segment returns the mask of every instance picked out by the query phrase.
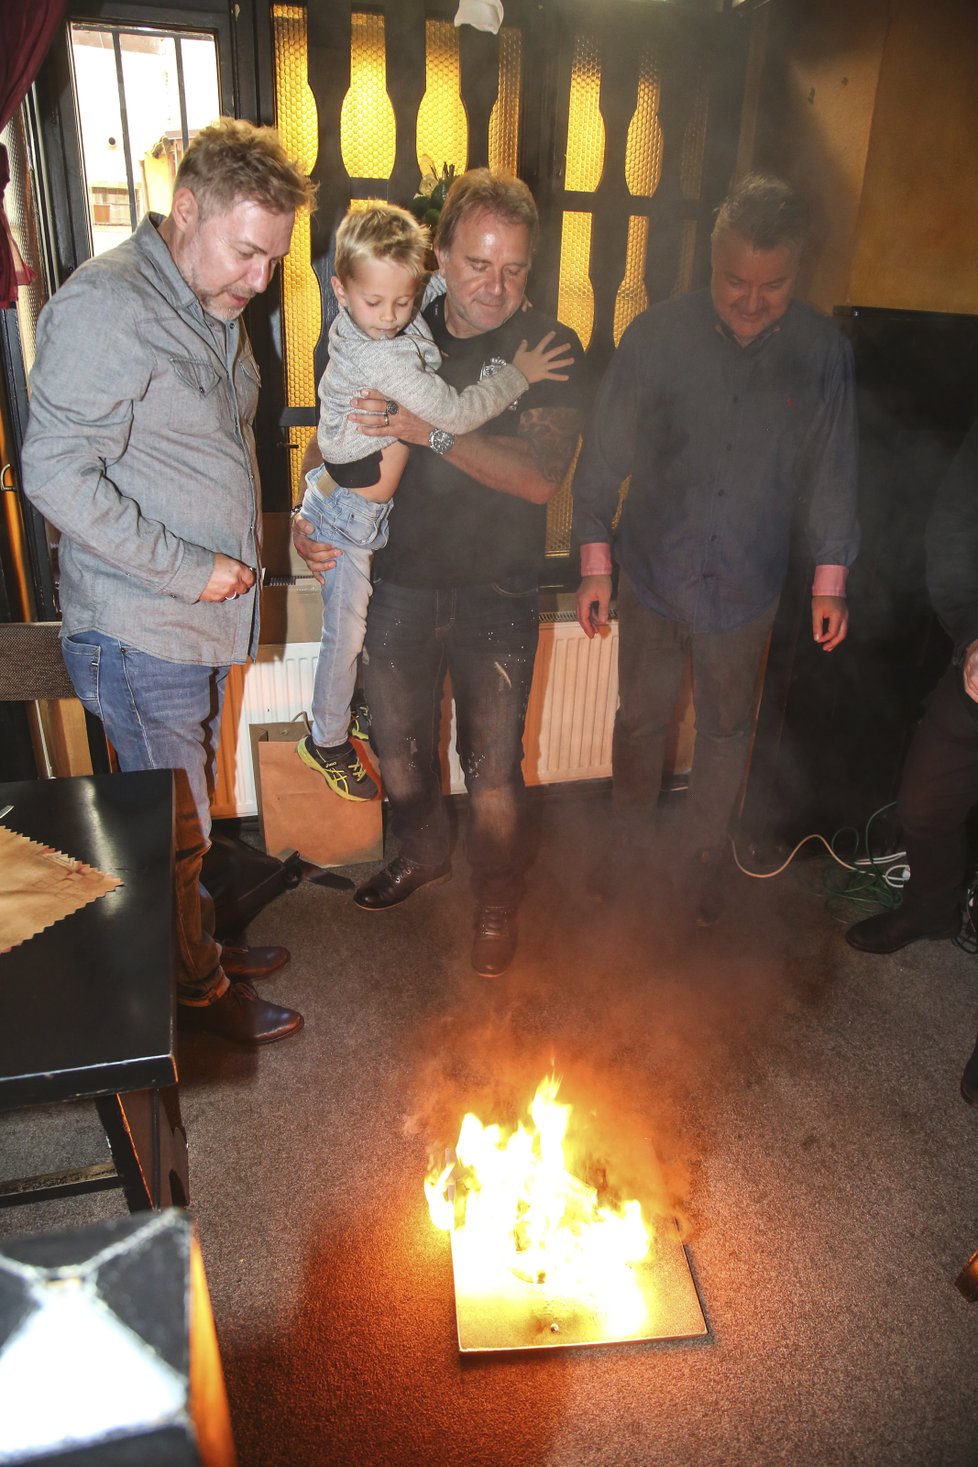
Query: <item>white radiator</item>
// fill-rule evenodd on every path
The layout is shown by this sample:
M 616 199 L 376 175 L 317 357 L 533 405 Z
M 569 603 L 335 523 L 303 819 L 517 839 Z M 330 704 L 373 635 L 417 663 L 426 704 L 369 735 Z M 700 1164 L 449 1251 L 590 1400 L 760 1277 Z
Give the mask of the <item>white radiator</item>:
M 524 773 L 528 785 L 610 777 L 612 728 L 617 701 L 617 623 L 612 621 L 609 633 L 589 641 L 570 614 L 562 611 L 543 618 L 526 723 Z M 216 818 L 244 817 L 258 813 L 249 728 L 251 724 L 290 721 L 309 710 L 319 641 L 262 646 L 256 663 L 232 669 L 228 682 L 218 758 L 217 785 L 213 811 Z M 445 734 L 448 785 L 452 793 L 461 793 L 465 786 L 454 745 L 454 719 Z

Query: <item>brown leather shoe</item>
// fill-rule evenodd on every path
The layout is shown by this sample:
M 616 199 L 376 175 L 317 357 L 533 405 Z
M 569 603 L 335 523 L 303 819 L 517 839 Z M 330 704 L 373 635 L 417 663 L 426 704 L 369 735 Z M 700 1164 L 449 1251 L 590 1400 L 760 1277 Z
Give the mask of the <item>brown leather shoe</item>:
M 505 906 L 484 906 L 477 910 L 471 961 L 473 969 L 482 977 L 499 977 L 509 969 L 515 955 L 517 943 L 517 927 L 515 909 Z
M 244 945 L 222 944 L 221 966 L 228 978 L 233 980 L 244 979 L 249 981 L 267 976 L 284 966 L 290 960 L 290 952 L 282 946 L 250 947 Z
M 450 878 L 450 868 L 446 867 L 433 872 L 402 856 L 398 856 L 393 861 L 358 888 L 353 897 L 354 902 L 363 909 L 373 911 L 386 910 L 401 903 L 423 886 L 441 884 Z
M 177 1004 L 178 1026 L 185 1031 L 212 1034 L 244 1045 L 256 1045 L 274 1042 L 298 1031 L 304 1023 L 302 1014 L 261 1000 L 248 982 L 234 982 L 216 1001 L 204 1006 Z

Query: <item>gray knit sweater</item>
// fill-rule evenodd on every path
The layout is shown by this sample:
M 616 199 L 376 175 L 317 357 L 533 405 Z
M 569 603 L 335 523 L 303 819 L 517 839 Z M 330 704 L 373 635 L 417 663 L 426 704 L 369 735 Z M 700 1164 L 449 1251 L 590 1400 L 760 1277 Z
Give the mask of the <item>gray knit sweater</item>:
M 366 437 L 348 420 L 353 398 L 368 388 L 375 389 L 435 427 L 456 434 L 472 431 L 506 410 L 530 386 L 522 372 L 511 364 L 502 364 L 479 382 L 458 392 L 436 375 L 442 359 L 420 312 L 397 338 L 372 341 L 342 309 L 329 330 L 329 361 L 319 385 L 320 411 L 317 441 L 327 463 L 352 463 L 397 441 L 396 431 L 388 437 Z M 425 293 L 425 304 L 442 290 L 437 276 Z

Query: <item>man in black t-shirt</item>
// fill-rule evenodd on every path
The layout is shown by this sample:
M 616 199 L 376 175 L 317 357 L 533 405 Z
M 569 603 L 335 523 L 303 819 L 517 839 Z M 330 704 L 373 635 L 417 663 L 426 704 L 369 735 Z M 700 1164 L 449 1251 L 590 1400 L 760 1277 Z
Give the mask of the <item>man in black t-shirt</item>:
M 535 383 L 517 403 L 478 431 L 454 438 L 371 392 L 356 400 L 361 430 L 367 436 L 390 435 L 389 419 L 412 450 L 394 500 L 388 545 L 376 558 L 364 653 L 365 683 L 374 746 L 380 762 L 399 854 L 358 890 L 353 900 L 366 911 L 386 910 L 449 875 L 450 831 L 441 793 L 439 726 L 444 680 L 449 674 L 456 708 L 458 749 L 469 798 L 466 844 L 477 908 L 472 963 L 483 976 L 498 976 L 510 966 L 516 947 L 516 915 L 526 860 L 522 738 L 538 634 L 538 575 L 545 548 L 546 506 L 566 475 L 578 438 L 583 350 L 573 332 L 535 309 L 521 309 L 538 226 L 535 203 L 523 182 L 479 168 L 459 177 L 452 186 L 440 216 L 434 247 L 447 291 L 424 312 L 443 359 L 440 375 L 458 389 L 479 380 L 510 360 L 522 339 L 532 347 L 548 332 L 557 332 L 555 343 L 569 342 L 575 360 L 566 382 Z M 328 573 L 331 551 L 306 539 L 300 519 L 294 531 L 295 546 L 315 570 Z

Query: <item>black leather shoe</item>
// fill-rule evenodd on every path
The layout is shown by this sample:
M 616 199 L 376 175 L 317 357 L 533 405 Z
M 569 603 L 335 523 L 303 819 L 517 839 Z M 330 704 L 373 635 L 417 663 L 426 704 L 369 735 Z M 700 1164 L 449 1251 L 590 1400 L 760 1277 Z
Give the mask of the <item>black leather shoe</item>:
M 507 971 L 514 959 L 517 943 L 517 927 L 515 910 L 505 906 L 484 906 L 477 910 L 471 959 L 472 967 L 482 977 L 499 977 Z
M 399 855 L 393 861 L 358 888 L 353 897 L 354 902 L 363 909 L 373 911 L 387 910 L 403 902 L 421 887 L 443 883 L 449 879 L 451 869 L 447 867 L 433 872 Z
M 962 1076 L 960 1087 L 963 1099 L 971 1106 L 978 1107 L 978 1040 L 976 1043 L 975 1048 L 966 1066 Z
M 959 935 L 961 925 L 959 917 L 937 928 L 923 928 L 908 917 L 902 907 L 863 919 L 848 930 L 844 936 L 848 944 L 858 950 L 878 954 L 891 954 L 916 941 L 948 939 Z
M 279 1040 L 301 1029 L 304 1021 L 300 1013 L 271 1004 L 260 999 L 252 986 L 246 982 L 233 982 L 219 999 L 205 1006 L 177 1004 L 178 1026 L 185 1031 L 212 1034 L 244 1045 L 259 1045 Z
M 222 944 L 221 966 L 228 978 L 234 980 L 252 980 L 265 977 L 283 967 L 290 960 L 290 952 L 282 946 L 256 947 L 249 947 L 241 945 Z

